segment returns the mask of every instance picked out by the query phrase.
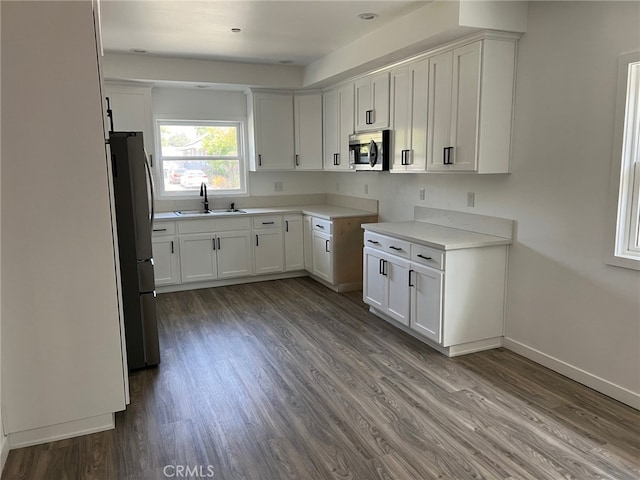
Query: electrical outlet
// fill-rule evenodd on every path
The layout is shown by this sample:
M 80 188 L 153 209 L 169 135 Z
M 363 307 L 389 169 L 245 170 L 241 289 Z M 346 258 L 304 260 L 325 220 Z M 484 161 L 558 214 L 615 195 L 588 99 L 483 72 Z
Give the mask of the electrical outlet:
M 278 181 L 274 183 L 274 191 L 278 192 L 283 191 L 283 183 L 282 181 Z
M 419 193 L 419 199 L 421 200 L 425 200 L 425 188 L 423 187 L 424 188 L 420 188 Z
M 364 184 L 364 193 L 367 194 L 369 193 L 369 188 L 368 184 Z
M 467 206 L 470 207 L 474 207 L 475 205 L 475 193 L 473 192 L 468 192 L 467 195 Z

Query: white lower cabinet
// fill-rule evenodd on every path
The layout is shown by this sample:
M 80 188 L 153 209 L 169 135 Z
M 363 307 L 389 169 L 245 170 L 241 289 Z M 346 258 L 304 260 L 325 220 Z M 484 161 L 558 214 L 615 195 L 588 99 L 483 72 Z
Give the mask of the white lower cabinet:
M 396 256 L 386 254 L 373 248 L 364 248 L 363 298 L 365 302 L 405 325 L 409 325 L 409 302 L 410 298 L 409 283 L 410 262 Z
M 258 275 L 281 272 L 284 271 L 284 241 L 282 227 L 282 216 L 262 216 L 253 218 L 254 250 L 255 273 Z
M 152 236 L 152 243 L 154 266 L 154 271 L 155 285 L 157 286 L 178 284 L 180 281 L 180 259 L 178 253 L 178 241 L 176 235 L 172 236 Z
M 372 307 L 374 313 L 403 325 L 443 353 L 452 356 L 499 346 L 503 324 L 507 245 L 496 245 L 446 251 L 412 243 L 389 236 L 366 231 L 363 255 L 363 301 Z
M 181 275 L 182 282 L 192 282 L 213 280 L 218 278 L 215 234 L 211 233 L 180 235 Z
M 301 215 L 290 215 L 284 217 L 284 237 L 285 259 L 285 271 L 291 271 L 302 270 L 305 268 L 304 257 L 303 221 Z
M 217 261 L 218 277 L 219 279 L 248 276 L 253 273 L 252 265 L 251 246 L 251 231 L 230 231 L 216 233 Z
M 312 234 L 312 247 L 313 269 L 313 274 L 322 279 L 330 283 L 333 283 L 333 257 L 331 248 L 332 240 L 332 235 L 327 234 L 319 231 L 314 230 Z
M 443 272 L 427 267 L 425 267 L 412 263 L 411 268 L 410 288 L 411 286 L 410 305 L 410 327 L 428 338 L 438 343 L 442 343 L 442 291 L 444 275 Z

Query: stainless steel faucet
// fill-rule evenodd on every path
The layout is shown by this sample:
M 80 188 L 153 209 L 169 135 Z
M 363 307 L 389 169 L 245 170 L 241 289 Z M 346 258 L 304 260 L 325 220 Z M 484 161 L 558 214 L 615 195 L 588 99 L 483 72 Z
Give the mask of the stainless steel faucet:
M 204 197 L 203 204 L 203 209 L 206 214 L 209 210 L 209 206 L 207 194 L 207 188 L 206 184 L 202 181 L 200 191 L 200 197 Z

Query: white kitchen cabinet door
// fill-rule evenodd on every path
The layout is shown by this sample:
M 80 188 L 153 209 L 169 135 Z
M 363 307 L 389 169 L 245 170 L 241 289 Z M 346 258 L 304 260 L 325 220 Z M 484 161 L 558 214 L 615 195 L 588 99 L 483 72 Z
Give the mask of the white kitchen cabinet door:
M 332 235 L 325 234 L 314 229 L 313 234 L 313 274 L 322 279 L 330 283 L 333 283 L 333 266 L 332 243 Z
M 354 133 L 354 85 L 350 83 L 333 90 L 327 91 L 323 96 L 324 107 L 323 111 L 324 159 L 324 170 L 349 170 L 349 136 Z
M 214 233 L 181 235 L 179 240 L 180 246 L 180 252 L 181 274 L 182 282 L 194 282 L 212 280 L 217 278 L 216 239 Z
M 148 155 L 152 155 L 154 151 L 154 132 L 152 119 L 151 96 L 151 87 L 134 87 L 130 86 L 116 85 L 105 83 L 105 96 L 109 98 L 114 127 L 115 131 L 142 131 L 145 149 Z
M 438 343 L 442 343 L 442 318 L 443 320 L 442 301 L 443 283 L 444 273 L 440 271 L 412 263 L 411 311 L 410 328 L 424 336 Z
M 390 122 L 392 130 L 393 139 L 392 143 L 393 149 L 390 169 L 395 172 L 416 171 L 424 171 L 426 167 L 427 146 L 428 88 L 429 62 L 425 59 L 413 64 L 397 68 L 391 71 L 391 117 Z
M 254 230 L 254 248 L 255 272 L 257 275 L 280 272 L 284 271 L 284 244 L 282 228 L 269 228 L 267 229 Z
M 250 276 L 253 272 L 252 249 L 252 237 L 250 231 L 228 231 L 216 233 L 217 265 L 218 277 L 220 279 L 246 276 Z
M 322 170 L 323 166 L 322 107 L 322 94 L 298 94 L 294 95 L 294 106 L 295 170 Z
M 251 92 L 248 97 L 248 104 L 250 127 L 250 136 L 253 140 L 253 149 L 249 168 L 253 171 L 276 170 L 294 170 L 294 133 L 293 110 L 293 94 L 281 93 Z
M 304 269 L 312 274 L 313 271 L 313 242 L 312 233 L 313 229 L 312 224 L 312 217 L 306 214 L 304 217 L 303 233 L 304 253 Z
M 383 253 L 378 250 L 367 248 L 363 248 L 363 301 L 369 305 L 381 311 L 384 309 L 387 286 L 387 282 L 383 272 Z
M 292 215 L 284 217 L 285 227 L 284 237 L 285 253 L 285 271 L 290 271 L 303 270 L 305 266 L 303 227 L 302 215 Z
M 178 242 L 176 236 L 152 236 L 152 242 L 155 286 L 171 285 L 180 283 L 180 261 L 178 251 Z
M 382 129 L 389 127 L 389 73 L 385 72 L 379 74 L 366 76 L 360 79 L 355 82 L 355 127 L 356 131 L 362 131 Z
M 386 300 L 383 311 L 388 315 L 404 325 L 409 325 L 410 297 L 409 278 L 410 262 L 392 255 L 385 255 L 383 269 L 386 280 Z
M 429 63 L 428 136 L 428 146 L 427 171 L 447 171 L 450 167 L 444 162 L 447 162 L 447 150 L 451 145 L 452 90 L 453 60 L 453 52 L 446 52 L 430 58 Z

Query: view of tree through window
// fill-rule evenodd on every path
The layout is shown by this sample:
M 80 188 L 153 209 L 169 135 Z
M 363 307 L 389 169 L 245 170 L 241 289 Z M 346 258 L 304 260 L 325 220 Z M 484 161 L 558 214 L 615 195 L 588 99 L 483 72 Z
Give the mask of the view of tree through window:
M 199 124 L 194 122 L 168 122 L 160 121 L 158 125 L 161 148 L 160 157 L 162 167 L 164 192 L 182 192 L 198 190 L 203 182 L 213 192 L 239 192 L 244 188 L 242 178 L 244 168 L 241 147 L 241 131 L 240 124 L 227 122 L 204 122 Z

